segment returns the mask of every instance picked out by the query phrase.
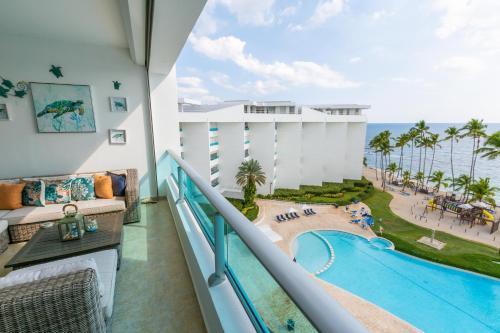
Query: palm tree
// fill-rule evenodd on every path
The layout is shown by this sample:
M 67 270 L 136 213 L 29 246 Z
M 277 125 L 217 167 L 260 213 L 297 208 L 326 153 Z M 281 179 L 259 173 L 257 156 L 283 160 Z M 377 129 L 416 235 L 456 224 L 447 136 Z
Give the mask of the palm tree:
M 426 165 L 427 155 L 427 149 L 433 148 L 432 147 L 432 143 L 430 137 L 426 136 L 424 136 L 418 138 L 417 145 L 420 149 L 424 148 L 424 152 L 423 167 L 421 171 L 419 165 L 419 171 L 423 172 L 424 176 L 424 180 L 425 178 Z M 423 182 L 422 180 L 422 184 L 423 186 Z
M 395 147 L 400 148 L 400 154 L 398 167 L 398 171 L 396 177 L 397 178 L 399 178 L 400 173 L 402 170 L 403 164 L 404 148 L 407 146 L 411 139 L 409 134 L 408 133 L 404 133 L 400 135 L 395 139 Z
M 435 192 L 439 192 L 440 189 L 443 184 L 446 188 L 448 184 L 444 182 L 445 178 L 444 180 L 445 175 L 443 171 L 437 170 L 430 177 L 430 181 L 434 183 L 435 184 L 434 189 Z
M 455 127 L 454 126 L 447 128 L 445 131 L 446 136 L 444 140 L 450 140 L 451 145 L 450 146 L 450 158 L 451 166 L 452 182 L 452 186 L 454 192 L 455 190 L 455 182 L 454 171 L 453 158 L 453 154 L 454 142 L 458 142 L 458 141 L 460 137 L 460 133 L 459 130 Z
M 474 181 L 475 166 L 478 154 L 477 150 L 479 147 L 481 138 L 487 137 L 485 130 L 488 126 L 483 123 L 483 120 L 471 119 L 461 130 L 465 131 L 464 136 L 471 137 L 473 140 L 473 144 L 471 165 L 469 174 L 472 184 Z
M 378 180 L 378 150 L 380 142 L 380 134 L 378 134 L 371 139 L 369 143 L 369 147 L 375 154 L 375 164 L 376 180 Z
M 482 148 L 477 149 L 476 152 L 478 153 L 482 153 L 481 157 L 483 158 L 487 158 L 491 160 L 495 159 L 499 157 L 500 157 L 500 131 L 497 131 L 488 137 L 484 143 Z
M 455 179 L 455 184 L 456 190 L 462 191 L 463 189 L 463 193 L 462 198 L 466 198 L 467 197 L 469 192 L 469 188 L 471 181 L 469 176 L 465 174 L 461 174 L 458 178 Z
M 395 173 L 398 172 L 399 169 L 397 164 L 394 161 L 387 166 L 387 171 L 389 171 L 390 179 L 391 183 L 393 182 Z
M 402 190 L 404 193 L 405 188 L 411 184 L 411 174 L 409 170 L 405 170 L 402 175 L 403 181 L 402 180 L 403 186 Z
M 419 135 L 417 130 L 415 128 L 411 128 L 408 133 L 409 138 L 411 142 L 411 151 L 410 166 L 409 171 L 411 176 L 412 172 L 413 161 L 414 151 L 415 141 L 418 136 Z
M 416 180 L 415 193 L 416 194 L 419 188 L 419 184 L 421 184 L 421 186 L 423 186 L 423 182 L 425 178 L 425 174 L 421 171 L 418 171 L 414 178 Z
M 432 174 L 432 172 L 435 156 L 436 149 L 437 147 L 441 148 L 441 146 L 439 144 L 440 140 L 439 138 L 439 134 L 430 133 L 432 134 L 429 135 L 429 143 L 431 146 L 433 154 L 432 152 L 432 154 L 431 165 L 429 171 L 427 182 L 428 185 L 429 179 L 430 178 Z
M 385 131 L 380 134 L 382 134 L 381 139 L 379 146 L 379 150 L 381 154 L 381 173 L 383 169 L 382 178 L 382 187 L 385 192 L 386 180 L 386 168 L 383 166 L 388 164 L 387 161 L 387 157 L 393 150 L 392 146 L 390 144 L 390 132 L 386 131 Z
M 472 183 L 470 186 L 470 190 L 473 195 L 471 200 L 476 201 L 484 201 L 489 203 L 495 206 L 495 199 L 494 201 L 495 194 L 499 189 L 496 187 L 490 186 L 490 178 L 481 178 L 476 182 Z
M 419 138 L 421 142 L 422 142 L 425 135 L 429 129 L 429 125 L 428 127 L 423 119 L 415 124 L 414 128 L 417 133 L 417 138 Z M 420 146 L 419 153 L 419 166 L 418 170 L 420 173 L 421 169 L 422 149 L 424 147 Z
M 256 184 L 260 185 L 260 186 L 264 185 L 266 181 L 266 177 L 259 162 L 255 159 L 251 159 L 247 161 L 243 161 L 239 167 L 238 172 L 235 177 L 237 184 L 243 188 L 244 192 L 244 199 L 246 207 L 250 207 L 255 205 Z

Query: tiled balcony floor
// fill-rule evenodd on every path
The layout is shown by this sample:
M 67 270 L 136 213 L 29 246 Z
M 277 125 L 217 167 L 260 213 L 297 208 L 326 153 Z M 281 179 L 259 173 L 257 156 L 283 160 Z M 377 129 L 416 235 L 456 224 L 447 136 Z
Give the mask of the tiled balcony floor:
M 187 332 L 194 333 L 206 331 L 189 273 L 183 254 L 170 210 L 166 201 L 142 206 L 142 219 L 140 223 L 129 224 L 124 227 L 124 241 L 121 267 L 117 275 L 112 332 Z M 24 244 L 15 244 L 10 246 L 8 250 L 0 256 L 0 277 L 8 272 L 2 267 Z

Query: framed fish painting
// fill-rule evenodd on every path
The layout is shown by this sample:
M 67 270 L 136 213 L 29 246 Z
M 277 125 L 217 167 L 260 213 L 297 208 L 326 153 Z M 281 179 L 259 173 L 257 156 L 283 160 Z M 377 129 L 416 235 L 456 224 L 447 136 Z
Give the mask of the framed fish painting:
M 109 143 L 112 144 L 126 144 L 127 141 L 126 130 L 118 129 L 110 129 L 109 132 Z
M 128 112 L 128 108 L 127 99 L 124 97 L 110 97 L 111 112 Z
M 96 132 L 96 128 L 90 86 L 86 85 L 44 83 L 30 82 L 37 126 L 39 133 L 91 133 Z

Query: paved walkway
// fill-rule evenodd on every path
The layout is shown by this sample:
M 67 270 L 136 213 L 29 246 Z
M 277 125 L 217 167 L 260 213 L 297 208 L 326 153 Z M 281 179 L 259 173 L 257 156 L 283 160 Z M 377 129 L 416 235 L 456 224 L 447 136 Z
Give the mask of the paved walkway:
M 462 238 L 478 242 L 496 247 L 500 247 L 500 230 L 490 235 L 491 224 L 481 225 L 475 225 L 471 228 L 466 224 L 459 225 L 459 220 L 454 213 L 444 213 L 444 218 L 440 220 L 440 210 L 431 211 L 430 208 L 428 212 L 423 218 L 422 216 L 428 201 L 427 196 L 421 193 L 413 194 L 415 192 L 405 191 L 411 193 L 409 196 L 400 194 L 400 188 L 396 186 L 388 186 L 387 191 L 393 195 L 393 199 L 390 204 L 390 208 L 394 213 L 408 221 L 417 225 L 449 233 Z M 369 168 L 364 168 L 364 175 L 368 180 L 372 181 L 375 187 L 381 189 L 381 182 L 376 180 L 375 173 L 375 169 Z M 498 210 L 496 216 L 500 216 L 500 212 Z
M 368 238 L 376 236 L 369 228 L 363 229 L 358 225 L 350 223 L 350 213 L 346 213 L 344 207 L 335 208 L 330 205 L 308 205 L 318 213 L 311 216 L 304 216 L 300 205 L 290 202 L 267 200 L 256 200 L 259 207 L 259 214 L 255 223 L 262 230 L 272 229 L 273 234 L 277 234 L 282 238 L 268 237 L 278 245 L 291 259 L 293 255 L 293 243 L 296 237 L 305 232 L 313 230 L 338 230 L 353 233 Z M 311 278 L 318 282 L 325 290 L 329 294 L 366 326 L 372 332 L 376 333 L 417 332 L 421 332 L 411 325 L 381 308 L 353 294 L 312 275 Z M 293 220 L 279 223 L 274 220 L 275 215 L 287 213 L 291 207 L 299 212 L 300 218 Z M 361 203 L 350 207 L 358 210 L 363 206 L 367 209 L 365 205 Z

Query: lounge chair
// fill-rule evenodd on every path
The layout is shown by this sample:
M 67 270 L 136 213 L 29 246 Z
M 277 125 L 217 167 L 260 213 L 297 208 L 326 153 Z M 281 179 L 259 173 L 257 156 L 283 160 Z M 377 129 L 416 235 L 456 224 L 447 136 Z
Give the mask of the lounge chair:
M 277 215 L 276 218 L 277 222 L 281 222 L 286 221 L 279 216 L 281 215 Z
M 316 213 L 312 208 L 308 210 L 310 211 L 311 214 L 316 214 Z
M 308 216 L 311 214 L 309 213 L 308 213 L 307 209 L 305 209 L 303 210 L 304 214 L 304 215 Z
M 292 217 L 287 213 L 285 213 L 285 217 L 290 220 L 294 218 Z
M 300 216 L 295 212 L 290 212 L 290 215 L 294 218 L 299 218 Z
M 287 218 L 282 214 L 278 215 L 281 217 L 283 221 L 286 221 L 290 219 Z

